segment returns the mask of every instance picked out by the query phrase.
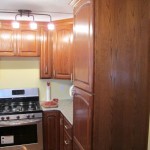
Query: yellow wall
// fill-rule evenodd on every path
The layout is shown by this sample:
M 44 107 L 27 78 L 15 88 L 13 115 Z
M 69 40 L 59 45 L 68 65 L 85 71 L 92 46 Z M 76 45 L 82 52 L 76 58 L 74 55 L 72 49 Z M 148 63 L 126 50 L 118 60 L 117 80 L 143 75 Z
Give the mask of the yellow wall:
M 46 82 L 49 81 L 50 81 L 51 85 L 51 98 L 68 99 L 70 98 L 69 93 L 69 87 L 71 86 L 71 82 L 68 80 L 54 80 L 40 79 L 39 76 L 39 58 L 16 58 L 12 57 L 14 58 L 0 58 L 0 89 L 7 88 L 27 88 L 38 87 L 40 92 L 40 100 L 42 101 L 46 100 Z

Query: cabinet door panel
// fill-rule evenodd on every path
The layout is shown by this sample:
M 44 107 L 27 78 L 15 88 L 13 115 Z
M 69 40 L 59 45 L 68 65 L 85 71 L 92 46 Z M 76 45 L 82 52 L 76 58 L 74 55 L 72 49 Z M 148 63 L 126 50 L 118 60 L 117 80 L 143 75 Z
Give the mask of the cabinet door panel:
M 40 36 L 39 31 L 35 30 L 22 29 L 18 34 L 17 37 L 17 46 L 18 48 L 19 56 L 39 56 L 40 46 L 40 39 L 41 41 L 39 34 Z
M 75 91 L 73 103 L 74 106 L 73 111 L 73 118 L 74 122 L 73 133 L 73 140 L 75 144 L 75 145 L 74 149 L 76 149 L 77 145 L 79 149 L 89 150 L 91 149 L 91 145 L 92 127 L 92 114 L 93 96 L 90 94 L 77 88 L 75 88 Z
M 73 49 L 74 49 L 73 53 L 74 57 L 74 85 L 85 90 L 89 92 L 92 92 L 93 90 L 93 41 L 92 36 L 93 38 L 92 23 L 92 6 L 90 1 L 88 0 L 83 0 L 82 2 L 81 0 L 75 8 L 74 25 L 74 44 Z
M 41 45 L 40 62 L 40 78 L 51 78 L 52 76 L 52 36 L 50 32 L 50 31 L 44 29 L 43 28 L 41 32 L 42 36 Z
M 54 111 L 50 111 L 48 112 L 44 112 L 44 123 L 43 121 L 44 127 L 43 125 L 44 135 L 43 133 L 44 137 L 44 150 L 59 150 L 59 112 Z
M 72 69 L 72 24 L 66 25 L 68 24 L 56 27 L 56 29 L 54 33 L 53 44 L 53 64 L 54 78 L 65 79 L 71 79 Z
M 11 29 L 0 29 L 0 56 L 14 56 L 15 54 L 16 43 L 15 38 L 15 31 L 14 31 Z

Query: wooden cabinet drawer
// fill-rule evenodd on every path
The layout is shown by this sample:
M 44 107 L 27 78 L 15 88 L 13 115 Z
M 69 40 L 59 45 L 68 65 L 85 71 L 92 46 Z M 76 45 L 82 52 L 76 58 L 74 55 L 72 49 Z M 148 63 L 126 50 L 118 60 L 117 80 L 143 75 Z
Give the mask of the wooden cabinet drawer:
M 64 146 L 64 150 L 72 150 L 72 145 L 73 147 L 72 140 L 72 126 L 68 120 L 64 117 L 64 144 L 63 142 Z
M 64 150 L 72 150 L 72 136 L 71 139 L 69 135 L 68 137 L 68 135 L 65 131 L 64 134 Z
M 64 130 L 70 137 L 72 140 L 72 126 L 66 118 L 64 118 Z

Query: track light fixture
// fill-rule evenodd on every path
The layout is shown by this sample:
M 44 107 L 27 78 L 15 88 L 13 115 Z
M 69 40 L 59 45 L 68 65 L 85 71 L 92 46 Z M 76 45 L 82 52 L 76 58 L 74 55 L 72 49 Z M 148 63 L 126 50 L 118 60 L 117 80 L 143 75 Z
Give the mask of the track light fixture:
M 30 10 L 19 9 L 18 12 L 0 12 L 1 13 L 17 13 L 15 16 L 15 21 L 12 22 L 12 27 L 16 29 L 17 29 L 21 26 L 20 25 L 17 19 L 18 16 L 23 17 L 23 16 L 32 17 L 33 19 L 31 23 L 30 21 L 30 25 L 29 23 L 31 29 L 34 30 L 38 28 L 36 27 L 38 27 L 36 22 L 34 21 L 34 17 L 35 15 L 48 16 L 49 18 L 49 22 L 47 26 L 48 30 L 54 30 L 55 27 L 53 23 L 52 24 L 52 19 L 51 15 L 47 14 L 32 13 L 32 11 Z

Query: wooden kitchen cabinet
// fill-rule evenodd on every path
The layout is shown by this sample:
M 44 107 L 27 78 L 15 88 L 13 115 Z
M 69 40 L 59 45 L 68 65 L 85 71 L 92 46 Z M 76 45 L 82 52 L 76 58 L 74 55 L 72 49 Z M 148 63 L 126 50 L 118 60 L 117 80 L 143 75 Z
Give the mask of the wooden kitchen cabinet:
M 41 36 L 45 39 L 41 41 L 41 46 L 40 65 L 40 78 L 45 78 L 64 79 L 72 79 L 72 55 L 72 29 L 73 23 L 72 19 L 67 19 L 63 20 L 54 22 L 55 24 L 55 30 L 52 32 L 42 28 L 41 32 Z
M 21 28 L 17 31 L 17 52 L 18 50 L 17 56 L 21 56 L 25 57 L 28 56 L 26 57 L 40 56 L 41 41 L 40 36 L 40 29 L 33 30 L 29 29 L 28 24 L 26 25 L 23 24 Z
M 73 108 L 73 123 L 74 121 L 73 128 L 73 143 L 74 141 L 73 149 L 78 149 L 91 150 L 92 130 L 92 119 L 93 101 L 93 95 L 78 88 L 75 88 L 74 91 Z
M 11 28 L 9 24 L 8 26 L 6 23 L 5 27 L 0 27 L 0 56 L 12 56 L 16 55 L 17 51 L 16 50 L 16 40 L 15 35 L 16 37 L 16 31 Z
M 41 79 L 52 78 L 52 44 L 53 46 L 52 41 L 52 32 L 46 29 L 47 28 L 42 28 L 41 31 L 41 46 L 40 61 L 40 77 Z
M 149 0 L 140 0 L 136 1 L 124 0 L 112 0 L 73 0 L 72 3 L 74 10 L 74 44 L 73 48 L 74 58 L 74 82 L 75 88 L 73 102 L 74 112 L 73 110 L 74 116 L 73 120 L 74 124 L 73 131 L 73 149 L 76 150 L 129 150 L 133 149 L 136 150 L 147 150 L 148 140 L 149 110 L 150 93 L 149 80 L 150 82 L 149 73 L 150 60 L 149 53 L 149 41 L 150 37 L 149 30 Z M 93 98 L 93 107 L 90 107 L 90 102 L 91 104 Z M 90 113 L 92 109 L 92 117 L 90 117 Z
M 72 79 L 72 72 L 73 74 L 72 65 L 72 51 L 73 33 L 73 24 L 72 19 L 67 19 L 65 20 L 56 22 L 55 25 L 55 29 L 53 33 L 53 78 L 58 79 Z
M 44 150 L 59 150 L 60 146 L 59 141 L 60 132 L 59 134 L 60 121 L 59 117 L 60 113 L 59 111 L 44 111 L 43 114 L 44 118 L 43 119 L 43 138 L 44 146 Z
M 93 92 L 93 37 L 92 39 L 93 30 L 92 32 L 93 22 L 92 10 L 93 10 L 90 0 L 80 0 L 78 1 L 74 1 L 71 3 L 75 3 L 74 12 L 74 43 L 73 47 L 74 51 L 73 50 L 74 62 L 74 75 L 73 73 L 74 81 L 74 85 L 89 92 Z
M 41 43 L 40 34 L 40 30 L 33 30 L 29 29 L 29 28 L 27 23 L 21 23 L 20 28 L 21 29 L 13 29 L 11 26 L 11 22 L 10 22 L 6 21 L 8 22 L 1 22 L 0 31 L 0 56 L 11 56 L 24 57 L 28 57 L 39 56 L 40 54 L 40 47 Z
M 94 61 L 93 56 L 93 31 L 92 29 L 93 25 L 93 21 L 92 10 L 93 12 L 92 4 L 90 0 L 75 0 L 77 1 L 72 1 L 72 5 L 74 5 L 74 34 L 73 55 L 74 56 L 73 63 L 73 67 L 74 73 L 73 75 L 74 79 L 73 83 L 75 87 L 74 89 L 73 104 L 73 120 L 74 124 L 73 129 L 73 149 L 76 150 L 80 150 L 82 149 L 87 150 L 91 150 L 92 148 L 92 122 L 93 100 L 93 65 Z

